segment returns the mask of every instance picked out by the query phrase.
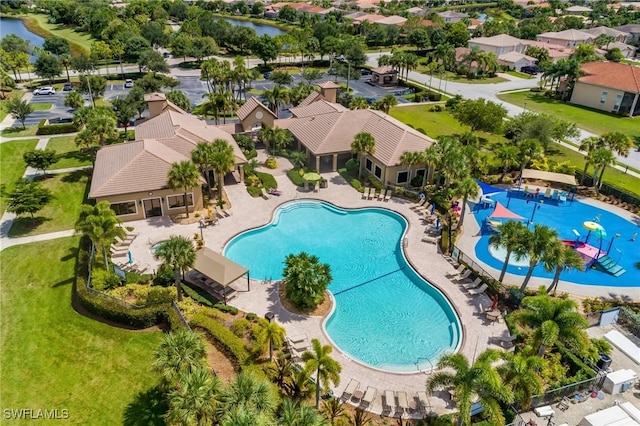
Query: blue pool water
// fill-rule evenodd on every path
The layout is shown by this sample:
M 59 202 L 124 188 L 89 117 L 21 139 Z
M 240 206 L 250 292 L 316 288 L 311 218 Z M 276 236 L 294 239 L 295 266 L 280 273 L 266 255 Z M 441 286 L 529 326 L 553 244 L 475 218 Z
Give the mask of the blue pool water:
M 225 248 L 224 255 L 250 269 L 252 278 L 278 280 L 282 278 L 285 256 L 303 251 L 319 257 L 320 261 L 330 265 L 333 278 L 329 288 L 335 299 L 335 310 L 325 324 L 327 334 L 338 347 L 351 358 L 373 367 L 394 372 L 411 372 L 430 369 L 442 353 L 456 350 L 461 342 L 461 327 L 453 308 L 441 293 L 418 275 L 407 262 L 400 247 L 407 224 L 402 216 L 384 209 L 372 208 L 346 211 L 326 203 L 313 201 L 298 201 L 284 204 L 277 210 L 271 223 L 263 227 L 245 232 L 232 239 Z
M 552 200 L 546 200 L 536 212 L 533 223 L 549 226 L 557 231 L 561 239 L 576 239 L 573 229 L 580 233 L 580 241 L 584 242 L 588 231 L 582 227 L 583 222 L 592 221 L 599 216 L 599 222 L 604 228 L 607 234 L 602 243 L 602 251 L 607 250 L 613 236 L 614 240 L 609 256 L 624 268 L 627 272 L 617 278 L 604 272 L 592 269 L 582 272 L 573 270 L 563 271 L 560 280 L 578 284 L 625 287 L 640 287 L 640 270 L 633 265 L 640 260 L 640 223 L 634 223 L 608 211 L 577 201 L 558 204 Z M 483 227 L 483 235 L 475 247 L 475 254 L 482 261 L 498 270 L 502 269 L 504 254 L 498 259 L 489 253 L 489 232 Z M 526 218 L 525 223 L 531 218 L 534 204 L 513 196 L 508 204 L 510 210 Z M 485 219 L 494 210 L 491 208 L 475 210 L 475 218 L 481 226 Z M 508 265 L 507 271 L 512 274 L 524 276 L 529 266 Z M 534 276 L 552 279 L 554 272 L 546 272 L 541 264 L 534 269 Z M 506 207 L 508 200 L 506 192 L 490 195 Z M 591 236 L 588 243 L 597 248 L 601 241 Z M 638 236 L 635 241 L 631 241 L 632 235 L 637 232 Z M 615 239 L 616 234 L 621 235 Z

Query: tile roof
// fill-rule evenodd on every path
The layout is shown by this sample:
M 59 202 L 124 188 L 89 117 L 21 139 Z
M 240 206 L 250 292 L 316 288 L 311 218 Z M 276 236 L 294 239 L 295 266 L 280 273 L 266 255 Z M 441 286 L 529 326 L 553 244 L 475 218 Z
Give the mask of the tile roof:
M 422 151 L 435 142 L 430 138 L 382 112 L 368 109 L 360 110 L 350 110 L 338 107 L 330 108 L 338 105 L 323 101 L 319 101 L 305 107 L 290 109 L 296 118 L 285 120 L 278 120 L 278 126 L 288 128 L 301 143 L 315 155 L 320 155 L 350 151 L 352 141 L 357 133 L 364 132 L 372 134 L 376 141 L 376 151 L 373 156 L 386 166 L 396 165 L 400 163 L 400 156 L 406 151 Z
M 265 109 L 275 118 L 278 118 L 274 113 L 255 97 L 252 97 L 248 100 L 237 110 L 236 114 L 242 121 L 247 117 L 254 111 L 256 107 L 261 107 Z
M 315 101 L 323 99 L 322 95 L 318 92 L 317 91 L 313 91 L 312 93 L 299 103 L 296 107 L 301 107 L 309 105 Z
M 538 35 L 537 38 L 545 38 L 565 40 L 572 41 L 579 41 L 588 40 L 594 38 L 591 34 L 578 30 L 574 29 L 571 29 L 558 32 L 546 32 Z
M 626 32 L 614 29 L 604 26 L 600 26 L 594 28 L 586 29 L 582 30 L 582 31 L 593 35 L 597 37 L 597 36 L 602 34 L 609 35 L 615 37 L 621 36 L 628 37 L 631 35 Z
M 582 65 L 581 70 L 586 74 L 578 78 L 578 82 L 597 85 L 636 93 L 640 93 L 640 67 L 634 66 L 629 64 L 625 64 L 613 62 L 590 62 Z
M 587 7 L 576 5 L 566 8 L 565 11 L 568 12 L 590 12 L 594 9 Z
M 384 25 L 401 25 L 408 21 L 407 20 L 407 19 L 403 17 L 395 15 L 391 15 L 393 16 L 384 17 L 386 18 L 377 21 L 377 23 Z
M 326 89 L 339 89 L 340 87 L 339 85 L 334 82 L 330 81 L 325 81 L 317 84 L 318 87 Z
M 516 62 L 522 59 L 525 59 L 532 62 L 536 62 L 538 60 L 534 58 L 526 55 L 522 53 L 514 51 L 510 51 L 512 52 L 505 53 L 499 56 L 498 59 L 502 61 L 515 63 Z
M 486 45 L 489 46 L 501 47 L 510 46 L 514 46 L 524 43 L 521 39 L 511 36 L 507 34 L 501 34 L 490 37 L 483 37 L 473 38 L 469 40 L 469 43 Z
M 398 71 L 394 69 L 390 66 L 383 66 L 379 67 L 371 69 L 372 72 L 379 74 L 383 74 L 398 73 Z
M 628 33 L 636 33 L 636 34 L 640 33 L 640 24 L 626 24 L 628 25 L 623 25 L 615 28 L 616 30 L 621 31 Z
M 437 15 L 443 18 L 458 18 L 462 19 L 470 17 L 469 16 L 469 15 L 465 13 L 461 13 L 454 11 L 444 11 L 446 12 L 441 12 L 437 13 Z

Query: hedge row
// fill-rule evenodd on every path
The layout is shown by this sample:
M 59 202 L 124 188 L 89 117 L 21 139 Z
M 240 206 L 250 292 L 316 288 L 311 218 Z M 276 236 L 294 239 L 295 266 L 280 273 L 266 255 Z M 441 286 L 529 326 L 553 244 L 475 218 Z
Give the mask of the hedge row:
M 277 188 L 277 183 L 275 177 L 269 173 L 259 172 L 256 171 L 255 173 L 262 183 L 263 187 L 268 190 L 268 189 Z
M 44 119 L 39 122 L 38 129 L 35 135 L 48 135 L 70 133 L 77 132 L 79 129 L 79 127 L 72 123 L 55 124 L 49 125 L 44 125 L 45 120 Z
M 621 307 L 619 315 L 619 322 L 628 330 L 637 337 L 640 337 L 640 315 L 637 313 L 625 307 Z
M 296 186 L 304 186 L 305 181 L 304 180 L 302 176 L 300 176 L 299 171 L 300 169 L 295 168 L 290 170 L 287 173 L 287 175 Z
M 192 326 L 199 328 L 207 332 L 213 338 L 215 347 L 232 360 L 236 362 L 238 367 L 245 365 L 250 358 L 250 354 L 245 345 L 242 339 L 239 338 L 230 330 L 218 321 L 207 316 L 202 311 L 193 316 L 190 322 Z
M 355 177 L 349 172 L 344 168 L 340 168 L 338 171 L 341 176 L 355 189 L 360 192 L 364 192 L 363 186 L 360 180 Z
M 172 329 L 182 326 L 180 320 L 170 303 L 165 303 L 137 309 L 127 307 L 100 293 L 93 293 L 88 289 L 86 280 L 90 259 L 89 249 L 91 244 L 88 238 L 81 238 L 78 256 L 77 271 L 74 291 L 76 299 L 87 311 L 104 319 L 137 328 L 146 328 L 162 322 L 167 322 Z

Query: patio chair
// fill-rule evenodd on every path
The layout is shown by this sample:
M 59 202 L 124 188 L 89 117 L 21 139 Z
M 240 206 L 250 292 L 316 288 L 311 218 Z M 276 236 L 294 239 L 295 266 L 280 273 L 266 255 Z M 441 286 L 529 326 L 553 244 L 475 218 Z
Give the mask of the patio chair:
M 428 400 L 428 398 L 426 392 L 422 391 L 418 391 L 417 393 L 417 397 L 420 404 L 420 409 L 418 410 L 422 413 L 426 415 L 427 413 L 427 409 L 431 410 L 431 406 Z
M 386 390 L 383 396 L 383 404 L 382 402 L 383 410 L 383 415 L 385 414 L 390 415 L 393 410 L 393 408 L 395 405 L 395 399 L 394 395 L 392 391 Z
M 551 198 L 554 200 L 558 200 L 559 198 L 559 192 L 557 189 L 553 191 Z
M 483 284 L 479 287 L 474 289 L 470 289 L 469 292 L 469 294 L 474 295 L 478 295 L 483 293 L 488 287 L 488 285 L 487 284 Z
M 432 207 L 432 205 L 428 202 L 423 205 L 414 209 L 414 211 L 418 212 L 419 213 L 425 213 L 425 214 L 429 213 Z
M 408 404 L 406 392 L 402 391 L 397 391 L 399 392 L 396 392 L 397 401 L 396 408 L 396 413 L 400 413 L 400 416 L 404 413 L 409 411 L 409 404 Z
M 308 336 L 306 334 L 303 334 L 294 336 L 288 338 L 288 341 L 294 343 L 298 343 L 308 340 Z
M 459 277 L 454 280 L 459 284 L 463 282 L 468 279 L 469 275 L 473 272 L 471 270 L 467 269 L 465 272 L 460 275 L 459 276 Z
M 473 289 L 477 287 L 482 284 L 482 279 L 479 277 L 472 281 L 474 282 L 463 284 L 461 284 L 461 288 L 462 287 L 465 289 L 469 290 Z
M 544 194 L 544 198 L 551 198 L 552 190 L 552 188 L 548 187 L 545 192 Z
M 414 205 L 409 208 L 413 210 L 414 210 L 419 208 L 423 206 L 427 201 L 425 197 L 424 199 L 422 199 L 417 203 Z
M 367 199 L 369 195 L 370 189 L 372 188 L 368 187 L 363 188 L 362 199 Z
M 233 213 L 223 207 L 221 209 L 222 214 L 226 217 L 228 217 L 232 216 Z
M 391 199 L 393 192 L 391 189 L 388 189 L 384 198 L 384 201 L 387 202 Z
M 367 198 L 368 200 L 372 200 L 375 196 L 376 195 L 375 188 L 371 187 L 373 188 L 370 188 L 370 191 Z
M 282 194 L 282 191 L 279 190 L 275 188 L 270 188 L 268 192 L 269 194 L 279 196 Z
M 269 194 L 266 192 L 265 188 L 261 188 L 261 194 L 264 199 L 267 200 L 271 198 Z
M 377 393 L 375 388 L 368 386 L 364 395 L 362 399 L 361 400 L 361 405 L 365 408 L 369 407 L 375 398 L 376 394 Z
M 139 236 L 139 233 L 137 232 L 127 230 L 126 227 L 122 226 L 122 228 L 124 231 L 127 237 L 131 237 L 131 239 L 133 239 L 138 236 Z
M 431 243 L 432 244 L 436 244 L 439 237 L 426 235 L 420 240 L 423 242 Z
M 360 384 L 357 380 L 353 379 L 352 378 L 343 392 L 342 395 L 342 399 L 346 401 L 350 400 L 354 392 L 358 389 Z
M 456 270 L 452 272 L 448 272 L 444 275 L 448 278 L 454 278 L 460 275 L 465 269 L 466 268 L 464 264 L 460 264 Z
M 382 201 L 383 200 L 386 193 L 386 191 L 385 189 L 381 189 L 378 195 L 377 199 L 378 201 Z

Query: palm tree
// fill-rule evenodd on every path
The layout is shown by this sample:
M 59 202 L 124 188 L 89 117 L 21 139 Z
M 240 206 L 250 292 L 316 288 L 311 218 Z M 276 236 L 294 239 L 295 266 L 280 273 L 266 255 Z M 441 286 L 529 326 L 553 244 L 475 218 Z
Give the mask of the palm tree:
M 310 396 L 315 385 L 310 378 L 310 373 L 303 369 L 299 369 L 290 376 L 286 382 L 284 388 L 285 393 L 292 398 L 299 401 L 306 400 Z
M 427 169 L 426 178 L 430 185 L 433 181 L 435 171 L 435 167 L 438 165 L 440 157 L 437 146 L 433 145 L 427 148 L 426 148 L 422 155 L 422 159 Z M 424 186 L 425 181 L 423 180 L 422 186 Z
M 408 166 L 410 169 L 419 164 L 423 164 L 422 157 L 422 152 L 414 152 L 406 151 L 401 154 L 400 159 L 400 163 L 405 166 Z
M 211 424 L 217 413 L 219 404 L 218 397 L 222 386 L 220 380 L 214 376 L 204 367 L 200 367 L 187 373 L 182 374 L 178 382 L 178 386 L 168 394 L 169 409 L 166 415 L 166 418 L 169 424 L 182 425 L 191 425 L 198 426 Z
M 101 147 L 105 147 L 107 139 L 109 139 L 117 137 L 116 124 L 116 120 L 113 116 L 113 112 L 104 112 L 100 110 L 95 110 L 95 112 L 90 115 L 86 124 L 87 130 L 98 138 Z
M 447 354 L 442 356 L 438 362 L 437 366 L 440 371 L 432 375 L 427 382 L 427 388 L 428 392 L 447 386 L 453 386 L 458 410 L 458 426 L 471 425 L 471 406 L 474 399 L 481 403 L 491 425 L 505 425 L 505 420 L 499 403 L 511 403 L 513 399 L 513 394 L 501 379 L 497 370 L 492 367 L 492 363 L 500 359 L 500 352 L 489 349 L 479 355 L 478 359 L 471 365 L 465 356 L 461 354 Z M 442 370 L 451 368 L 454 372 Z
M 382 111 L 387 114 L 389 113 L 390 108 L 397 105 L 397 100 L 395 96 L 391 94 L 386 94 L 388 95 L 383 96 L 383 98 L 378 101 L 377 100 L 374 104 L 374 108 L 378 109 Z
M 76 230 L 86 236 L 91 240 L 98 250 L 102 251 L 103 260 L 106 269 L 109 270 L 108 249 L 115 240 L 116 237 L 124 237 L 125 233 L 123 228 L 119 226 L 120 222 L 115 213 L 110 207 L 109 201 L 101 201 L 93 206 L 85 204 L 81 206 L 81 210 L 80 215 L 75 225 Z
M 511 167 L 518 165 L 518 161 L 519 153 L 518 148 L 512 145 L 503 145 L 495 151 L 495 158 L 500 161 L 503 167 L 502 173 L 498 181 L 499 182 L 503 182 L 504 177 Z
M 292 151 L 289 155 L 289 159 L 292 164 L 295 168 L 299 169 L 303 168 L 306 164 L 307 160 L 307 155 L 305 152 L 299 151 Z
M 528 164 L 532 161 L 537 160 L 542 160 L 544 157 L 544 152 L 543 148 L 538 141 L 532 139 L 528 139 L 521 142 L 517 145 L 519 151 L 520 171 L 520 176 L 522 176 L 523 171 Z
M 192 242 L 189 238 L 181 236 L 171 236 L 170 238 L 159 245 L 154 254 L 155 257 L 161 260 L 174 271 L 175 283 L 178 301 L 182 300 L 181 278 L 180 273 L 183 273 L 192 268 L 195 262 L 196 255 L 196 251 Z
M 370 133 L 362 132 L 355 135 L 354 139 L 351 144 L 351 148 L 352 152 L 360 156 L 359 179 L 362 175 L 362 169 L 365 155 L 372 155 L 375 151 L 376 147 L 375 138 Z
M 616 159 L 612 151 L 608 148 L 600 148 L 592 152 L 591 161 L 594 166 L 593 182 L 593 186 L 596 192 L 596 196 L 598 196 L 601 182 L 598 182 L 599 172 L 603 172 L 606 167 L 611 164 L 614 164 Z
M 630 137 L 625 134 L 621 132 L 608 132 L 603 134 L 601 138 L 604 145 L 617 154 L 623 156 L 628 157 L 630 151 L 633 146 L 633 142 Z M 606 167 L 606 163 L 602 168 L 602 169 L 598 180 L 601 184 L 604 173 Z
M 479 194 L 480 189 L 475 180 L 469 176 L 466 176 L 463 180 L 459 181 L 454 189 L 454 195 L 457 197 L 462 197 L 462 208 L 458 225 L 459 230 L 463 223 L 467 205 L 468 198 L 476 198 Z
M 532 343 L 538 346 L 537 356 L 543 356 L 547 348 L 552 346 L 559 342 L 568 346 L 572 352 L 580 353 L 589 346 L 590 341 L 584 330 L 588 324 L 582 313 L 578 312 L 576 303 L 569 299 L 558 299 L 550 297 L 542 287 L 536 296 L 525 297 L 522 301 L 521 308 L 512 313 L 513 320 L 525 330 L 533 330 L 531 336 Z
M 301 402 L 296 402 L 290 399 L 285 398 L 280 406 L 279 425 L 284 426 L 321 426 L 326 425 L 326 420 L 316 411 L 310 406 Z
M 264 90 L 263 95 L 267 100 L 269 109 L 275 114 L 278 115 L 279 113 L 280 107 L 284 105 L 289 102 L 289 92 L 287 88 L 283 86 L 276 85 L 270 90 Z
M 551 244 L 545 249 L 542 260 L 546 270 L 549 272 L 555 269 L 555 273 L 551 284 L 547 289 L 547 293 L 555 292 L 562 272 L 566 270 L 574 269 L 582 271 L 584 270 L 584 262 L 579 253 L 570 246 L 566 245 L 561 240 L 557 240 L 552 244 Z
M 71 56 L 67 54 L 63 54 L 58 57 L 61 66 L 62 65 L 65 69 L 68 83 L 70 81 L 69 72 L 69 68 L 71 67 L 72 63 L 72 58 Z
M 439 136 L 435 145 L 438 153 L 439 168 L 441 176 L 444 177 L 444 190 L 448 189 L 451 182 L 457 178 L 468 174 L 468 161 L 462 151 L 462 146 L 458 139 L 452 136 Z
M 172 387 L 182 377 L 188 373 L 192 373 L 202 368 L 205 368 L 207 364 L 206 359 L 207 354 L 203 338 L 199 334 L 186 329 L 180 329 L 164 335 L 163 340 L 155 353 L 153 366 L 154 370 L 160 373 L 165 384 Z
M 168 173 L 168 184 L 170 188 L 175 189 L 181 188 L 185 190 L 183 195 L 186 215 L 187 219 L 189 216 L 189 204 L 187 198 L 188 190 L 196 187 L 200 182 L 200 177 L 196 166 L 192 161 L 187 160 L 177 163 L 173 163 Z
M 203 142 L 199 142 L 196 147 L 191 153 L 191 158 L 194 164 L 196 164 L 205 178 L 208 188 L 210 195 L 212 187 L 209 176 L 209 171 L 211 167 L 213 152 L 213 145 L 209 143 Z
M 558 233 L 554 230 L 546 226 L 535 224 L 533 232 L 530 232 L 525 241 L 525 245 L 528 257 L 529 257 L 529 267 L 524 280 L 520 288 L 520 292 L 524 292 L 532 275 L 534 269 L 543 258 L 546 250 L 548 246 L 558 239 Z
M 270 321 L 260 327 L 257 333 L 256 337 L 258 342 L 263 345 L 268 346 L 269 352 L 269 358 L 270 362 L 273 361 L 273 346 L 279 347 L 283 344 L 285 336 L 285 330 L 274 321 Z
M 234 168 L 235 164 L 235 155 L 232 146 L 225 139 L 215 139 L 212 143 L 212 152 L 210 165 L 215 172 L 217 177 L 217 184 L 218 200 L 220 204 L 222 201 L 222 192 L 224 184 L 224 176 Z
M 518 260 L 523 258 L 526 253 L 525 237 L 529 231 L 523 223 L 515 221 L 508 221 L 500 226 L 499 232 L 490 236 L 489 240 L 489 244 L 495 248 L 506 247 L 506 253 L 505 258 L 499 279 L 498 281 L 502 283 L 504 278 L 511 255 L 514 254 Z
M 347 414 L 345 410 L 342 402 L 337 398 L 331 398 L 322 402 L 322 412 L 329 421 L 331 426 L 335 425 L 337 421 L 340 421 L 347 418 Z
M 321 345 L 320 341 L 314 338 L 311 342 L 312 344 L 312 351 L 307 351 L 302 354 L 302 359 L 305 364 L 303 369 L 309 374 L 315 371 L 316 377 L 316 409 L 319 409 L 320 395 L 321 385 L 328 389 L 332 382 L 335 386 L 339 385 L 340 379 L 341 365 L 330 356 L 333 348 L 329 345 Z
M 254 410 L 258 412 L 271 413 L 275 408 L 276 404 L 276 400 L 269 382 L 248 371 L 242 371 L 236 378 L 222 393 L 221 398 L 227 411 L 235 409 L 245 410 Z
M 271 365 L 267 366 L 267 371 L 270 378 L 280 389 L 285 390 L 287 389 L 287 384 L 293 374 L 294 370 L 293 371 L 294 364 L 290 356 L 284 352 L 280 352 L 275 360 Z
M 372 419 L 368 415 L 366 411 L 360 408 L 356 408 L 352 416 L 351 421 L 352 426 L 366 426 L 372 424 Z M 402 418 L 400 418 L 399 421 L 400 426 L 402 422 Z
M 438 45 L 432 55 L 433 59 L 440 61 L 446 70 L 451 70 L 452 66 L 455 62 L 455 50 L 454 46 L 448 43 L 444 43 Z
M 524 409 L 529 406 L 533 396 L 540 394 L 543 390 L 543 384 L 538 371 L 544 366 L 544 362 L 541 357 L 531 354 L 532 351 L 530 347 L 526 347 L 525 349 L 516 354 L 509 352 L 504 352 L 500 355 L 506 362 L 498 367 L 497 369 L 504 383 L 511 389 L 514 394 L 514 400 L 520 402 L 520 408 Z
M 594 136 L 583 139 L 578 149 L 587 153 L 585 156 L 585 163 L 580 182 L 580 185 L 582 185 L 587 174 L 587 169 L 591 162 L 592 157 L 592 153 L 597 149 L 603 147 L 603 142 L 601 137 L 595 136 Z
M 367 98 L 361 97 L 354 97 L 350 103 L 349 104 L 349 109 L 354 110 L 363 109 L 367 109 L 369 108 L 369 104 L 366 99 Z

